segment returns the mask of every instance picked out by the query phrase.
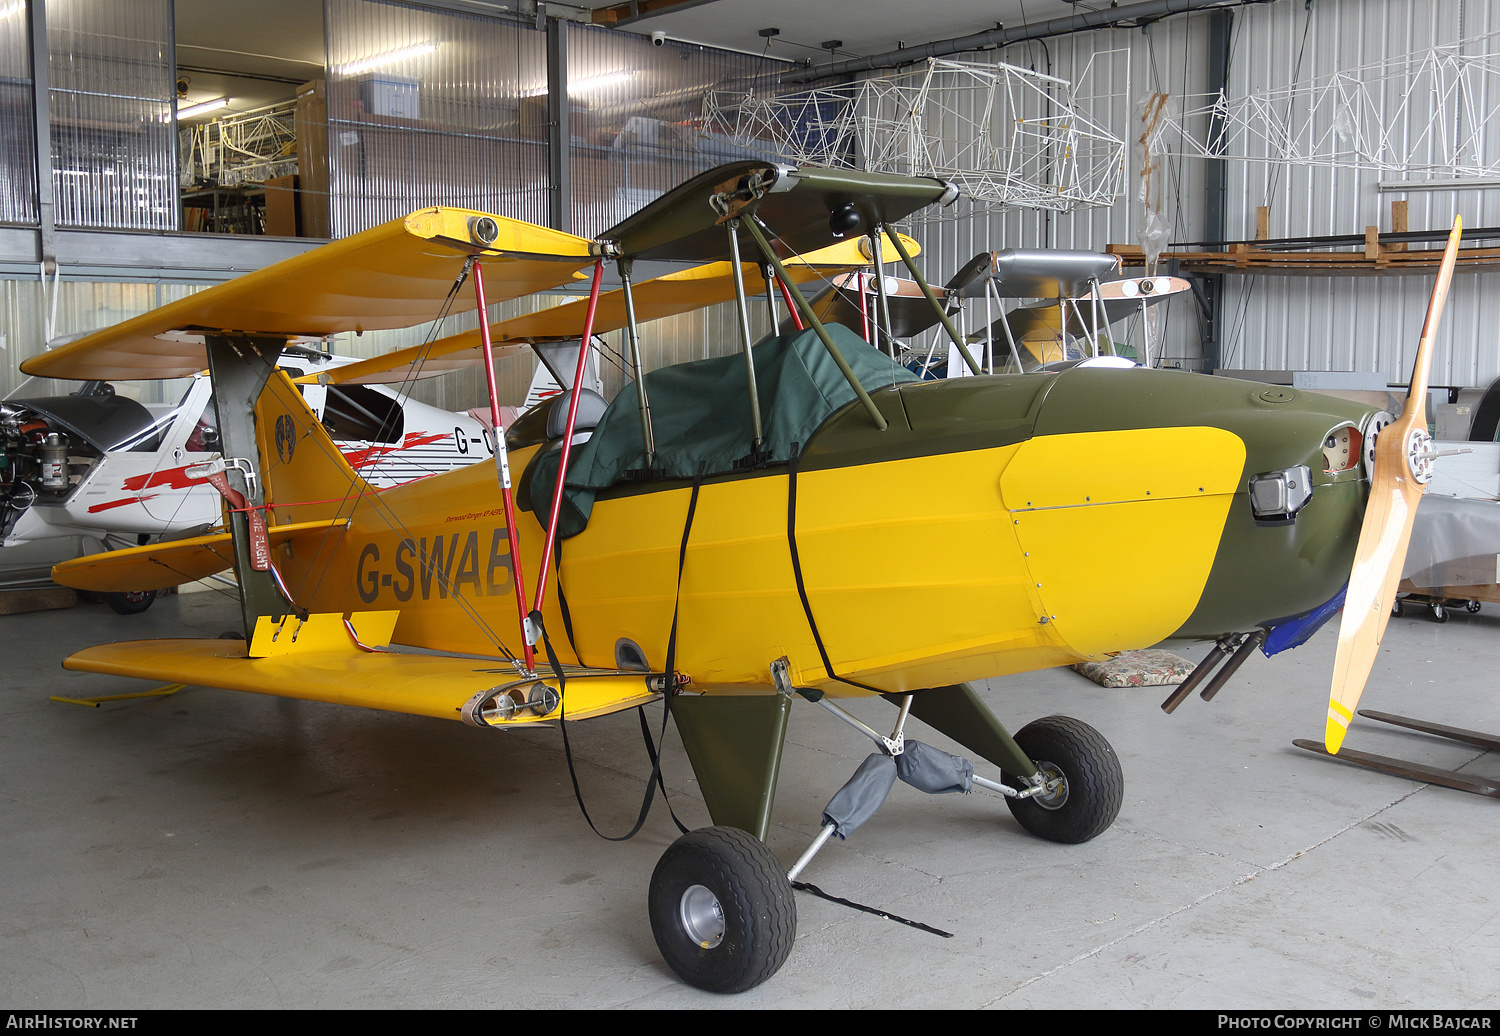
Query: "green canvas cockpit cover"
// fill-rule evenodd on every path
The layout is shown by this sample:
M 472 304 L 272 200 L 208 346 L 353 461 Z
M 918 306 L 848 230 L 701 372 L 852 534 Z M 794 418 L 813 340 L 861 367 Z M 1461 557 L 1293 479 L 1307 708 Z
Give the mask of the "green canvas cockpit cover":
M 627 478 L 687 479 L 735 472 L 751 451 L 753 432 L 743 354 L 735 354 L 661 368 L 645 375 L 657 455 L 655 469 L 649 476 L 634 385 L 621 389 L 586 443 L 575 448 L 566 482 L 567 492 L 559 522 L 559 536 L 573 536 L 585 528 L 596 492 Z M 806 329 L 768 339 L 752 348 L 763 425 L 765 464 L 787 463 L 829 416 L 857 397 L 814 331 Z M 826 328 L 863 386 L 870 391 L 917 378 L 843 325 L 832 324 Z M 525 499 L 538 514 L 549 514 L 560 453 L 554 446 L 534 460 Z

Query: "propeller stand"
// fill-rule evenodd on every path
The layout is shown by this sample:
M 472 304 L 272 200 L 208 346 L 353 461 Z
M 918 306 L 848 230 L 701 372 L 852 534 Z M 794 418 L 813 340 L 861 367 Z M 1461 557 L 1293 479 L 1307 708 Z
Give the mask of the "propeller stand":
M 1363 752 L 1344 747 L 1334 758 L 1364 767 L 1407 779 L 1443 786 L 1471 793 L 1500 798 L 1500 782 L 1479 776 Z M 1369 710 L 1358 710 L 1358 716 L 1473 745 L 1491 751 L 1500 750 L 1500 736 Z M 1292 743 L 1297 747 L 1321 755 L 1330 755 L 1321 743 L 1298 738 Z

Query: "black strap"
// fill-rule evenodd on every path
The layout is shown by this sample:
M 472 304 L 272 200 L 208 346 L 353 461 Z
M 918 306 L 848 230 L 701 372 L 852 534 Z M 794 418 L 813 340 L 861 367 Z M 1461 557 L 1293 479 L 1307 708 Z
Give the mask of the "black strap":
M 677 816 L 669 801 L 661 772 L 657 744 L 653 742 L 644 711 L 644 706 L 637 708 L 643 739 L 647 754 L 653 765 L 653 771 L 665 805 L 674 824 L 683 835 L 690 831 Z M 661 737 L 664 744 L 665 732 L 665 715 Z
M 700 464 L 698 473 L 694 476 L 684 530 L 679 549 L 679 560 L 674 603 L 674 612 L 670 631 L 664 671 L 668 684 L 668 703 L 676 685 L 675 656 L 680 606 L 680 592 L 682 573 L 685 563 L 685 555 L 694 518 L 700 489 L 704 475 L 705 462 Z
M 554 569 L 557 574 L 556 581 L 557 598 L 567 637 L 575 658 L 581 662 L 581 655 L 577 648 L 570 610 L 564 591 L 562 580 L 562 539 L 560 536 L 554 543 Z
M 648 816 L 657 788 L 661 788 L 663 800 L 667 801 L 666 791 L 661 772 L 661 754 L 653 743 L 643 708 L 638 710 L 647 752 L 652 762 L 652 768 L 637 820 L 629 832 L 620 836 L 611 836 L 601 832 L 590 816 L 582 797 L 567 731 L 565 677 L 549 638 L 540 611 L 534 609 L 529 617 L 539 630 L 549 663 L 558 682 L 560 699 L 560 726 L 573 790 L 581 811 L 592 830 L 601 837 L 613 841 L 626 841 L 639 832 Z M 657 742 L 664 743 L 667 723 L 677 683 L 674 667 L 682 569 L 703 476 L 701 468 L 694 480 L 679 553 L 676 597 L 665 666 L 664 704 L 662 726 Z M 676 816 L 668 802 L 668 809 L 677 828 L 685 834 L 688 830 Z
M 884 918 L 945 938 L 954 938 L 953 934 L 926 924 L 901 917 L 880 909 L 828 894 L 816 886 L 809 883 L 795 881 L 790 883 L 794 889 L 807 892 L 827 901 Z
M 803 579 L 796 538 L 796 499 L 797 471 L 800 444 L 793 442 L 789 464 L 787 524 L 787 535 L 790 557 L 797 589 L 807 621 L 826 673 L 833 679 L 875 693 L 884 693 L 879 689 L 840 676 L 835 672 L 821 636 L 812 610 Z
M 583 800 L 579 783 L 567 728 L 566 709 L 566 679 L 548 635 L 540 611 L 533 611 L 529 617 L 539 629 L 549 663 L 558 682 L 560 701 L 560 727 L 572 786 L 581 811 L 592 830 L 601 837 L 613 841 L 624 841 L 630 839 L 641 829 L 648 815 L 656 788 L 660 781 L 660 761 L 654 763 L 637 820 L 632 828 L 623 836 L 610 836 L 599 830 L 589 813 Z M 664 709 L 662 736 L 665 735 L 666 714 Z

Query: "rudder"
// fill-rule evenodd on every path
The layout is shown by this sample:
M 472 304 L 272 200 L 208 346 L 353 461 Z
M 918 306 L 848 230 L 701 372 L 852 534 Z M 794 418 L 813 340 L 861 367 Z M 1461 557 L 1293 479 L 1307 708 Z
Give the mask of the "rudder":
M 329 519 L 349 515 L 357 498 L 378 492 L 353 470 L 285 372 L 277 370 L 270 377 L 255 407 L 255 424 L 268 517 L 273 525 Z

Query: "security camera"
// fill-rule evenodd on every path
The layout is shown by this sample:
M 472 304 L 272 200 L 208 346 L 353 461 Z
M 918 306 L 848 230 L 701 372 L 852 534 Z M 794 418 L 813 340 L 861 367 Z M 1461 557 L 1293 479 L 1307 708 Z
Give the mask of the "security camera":
M 667 40 L 667 36 L 665 32 L 651 32 L 651 41 L 653 46 L 658 47 L 663 47 Z

